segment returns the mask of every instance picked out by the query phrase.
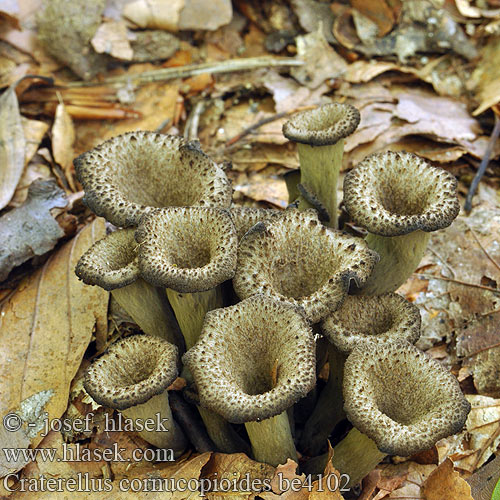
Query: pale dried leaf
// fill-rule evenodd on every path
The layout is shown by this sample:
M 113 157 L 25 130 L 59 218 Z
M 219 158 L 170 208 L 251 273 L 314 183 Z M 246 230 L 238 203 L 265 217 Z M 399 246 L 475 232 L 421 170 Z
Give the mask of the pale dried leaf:
M 92 46 L 97 53 L 106 53 L 116 58 L 124 60 L 131 60 L 133 57 L 133 50 L 130 44 L 128 37 L 126 24 L 122 21 L 108 20 L 99 26 L 91 41 Z
M 181 11 L 185 4 L 185 0 L 137 0 L 130 3 L 126 4 L 123 10 L 123 16 L 142 28 L 165 29 L 171 31 L 177 31 Z
M 16 292 L 3 305 L 0 314 L 1 337 L 3 348 L 0 352 L 0 413 L 17 406 L 21 400 L 41 391 L 53 389 L 54 393 L 46 408 L 49 419 L 59 418 L 67 407 L 70 384 L 80 364 L 84 353 L 90 341 L 93 329 L 104 325 L 107 311 L 107 293 L 98 287 L 88 287 L 78 280 L 74 272 L 75 265 L 82 254 L 97 240 L 105 235 L 103 219 L 98 219 L 83 230 L 49 259 L 44 266 L 20 284 Z M 31 442 L 35 447 L 42 439 L 37 435 Z
M 55 162 L 59 164 L 63 170 L 72 190 L 76 192 L 76 188 L 72 173 L 72 169 L 74 154 L 73 146 L 75 141 L 75 131 L 72 118 L 68 113 L 64 104 L 62 102 L 57 105 L 54 123 L 52 130 L 52 151 Z
M 238 184 L 234 186 L 234 190 L 242 193 L 246 196 L 256 201 L 266 201 L 283 209 L 287 207 L 288 203 L 288 193 L 285 180 L 283 178 L 275 176 L 270 177 L 265 175 L 257 174 L 251 176 L 246 184 Z
M 25 163 L 25 139 L 21 117 L 19 110 L 18 100 L 15 91 L 15 84 L 12 84 L 0 97 L 0 209 L 4 208 L 10 201 L 14 193 L 22 174 Z
M 68 204 L 65 194 L 53 180 L 37 180 L 30 187 L 27 202 L 22 206 L 12 210 L 0 218 L 0 239 L 2 243 L 2 248 L 0 252 L 0 281 L 5 280 L 11 270 L 36 255 L 43 255 L 54 247 L 64 233 L 50 212 L 54 208 L 63 208 Z
M 471 79 L 473 89 L 479 102 L 479 106 L 473 111 L 473 115 L 479 115 L 500 101 L 500 37 L 490 37 L 487 44 L 482 48 L 480 60 L 477 63 Z
M 423 485 L 422 490 L 425 500 L 474 500 L 471 495 L 471 489 L 469 485 L 459 474 L 453 467 L 453 462 L 448 458 L 443 462 L 432 472 Z
M 467 420 L 464 431 L 454 436 L 439 441 L 437 445 L 440 461 L 449 456 L 455 464 L 456 468 L 472 473 L 485 463 L 497 449 L 500 444 L 500 400 L 478 395 L 465 395 L 472 407 Z
M 473 18 L 477 19 L 482 17 L 491 18 L 497 18 L 500 14 L 500 9 L 484 9 L 471 5 L 471 0 L 455 0 L 456 5 L 458 10 L 464 17 Z
M 335 51 L 329 44 L 321 31 L 316 31 L 296 38 L 298 58 L 305 62 L 303 66 L 295 67 L 291 68 L 291 75 L 300 83 L 310 89 L 316 89 L 327 80 L 335 78 L 343 74 L 347 67 L 346 61 L 339 55 Z

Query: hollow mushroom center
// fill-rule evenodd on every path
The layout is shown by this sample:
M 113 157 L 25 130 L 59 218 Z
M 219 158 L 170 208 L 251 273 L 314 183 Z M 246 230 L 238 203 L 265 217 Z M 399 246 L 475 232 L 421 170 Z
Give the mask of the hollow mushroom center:
M 112 179 L 109 179 L 109 183 L 114 185 L 130 202 L 154 207 L 171 206 L 182 206 L 195 205 L 204 195 L 205 187 L 200 179 L 196 179 L 193 175 L 194 160 L 188 160 L 190 168 L 185 168 L 179 156 L 165 151 L 165 146 L 152 148 L 150 144 L 138 144 L 133 148 L 129 148 L 125 151 L 119 152 L 113 161 L 112 172 Z M 130 136 L 130 141 L 137 141 L 136 137 Z
M 338 257 L 334 252 L 322 253 L 322 244 L 302 244 L 302 235 L 291 234 L 289 239 L 281 244 L 279 254 L 272 260 L 269 272 L 271 286 L 279 293 L 284 296 L 299 299 L 309 296 L 322 287 L 340 268 L 340 262 Z
M 408 173 L 404 171 L 400 172 L 387 172 L 381 169 L 376 175 L 382 175 L 374 180 L 374 185 L 376 200 L 389 212 L 393 214 L 408 215 L 416 215 L 424 212 L 430 204 L 433 193 L 422 188 L 423 183 L 412 183 L 408 177 Z
M 376 405 L 381 412 L 393 420 L 403 425 L 412 425 L 424 419 L 431 413 L 440 413 L 442 405 L 446 404 L 446 398 L 436 390 L 428 390 L 439 383 L 428 380 L 429 374 L 422 371 L 420 366 L 412 369 L 403 362 L 393 360 L 390 367 L 388 366 L 375 368 L 371 382 Z M 410 392 L 407 387 L 413 388 Z
M 212 248 L 212 239 L 210 233 L 210 229 L 207 225 L 203 226 L 199 224 L 195 227 L 186 220 L 180 219 L 172 223 L 167 232 L 160 236 L 164 241 L 165 260 L 177 267 L 184 269 L 190 269 L 201 268 L 209 264 L 214 252 Z
M 115 369 L 110 375 L 109 379 L 113 386 L 117 388 L 121 388 L 137 384 L 146 380 L 157 370 L 158 360 L 156 356 L 152 353 L 141 353 L 140 357 L 134 356 L 129 356 L 126 363 L 120 361 L 121 356 L 117 355 L 115 361 Z
M 389 309 L 378 309 L 374 315 L 372 311 L 359 308 L 354 309 L 356 310 L 342 310 L 342 315 L 339 315 L 339 323 L 344 327 L 344 331 L 354 330 L 364 335 L 369 335 L 376 336 L 381 335 L 389 331 L 395 325 L 395 317 Z
M 287 335 L 277 321 L 270 319 L 261 325 L 255 325 L 235 326 L 235 335 L 236 341 L 228 345 L 228 357 L 232 362 L 228 368 L 231 372 L 231 376 L 236 382 L 241 391 L 249 395 L 263 394 L 270 391 L 283 379 L 287 379 L 290 375 L 287 361 L 289 357 L 287 346 Z M 252 349 L 248 348 L 248 343 L 252 344 Z

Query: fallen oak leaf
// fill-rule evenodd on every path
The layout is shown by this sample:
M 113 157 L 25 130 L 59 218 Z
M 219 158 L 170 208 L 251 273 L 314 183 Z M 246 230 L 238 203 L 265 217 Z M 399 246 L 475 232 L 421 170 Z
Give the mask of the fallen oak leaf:
M 74 273 L 74 268 L 81 255 L 98 239 L 102 238 L 105 232 L 103 219 L 96 219 L 56 253 L 51 256 L 44 266 L 21 283 L 17 290 L 2 306 L 0 313 L 0 337 L 3 347 L 0 353 L 0 415 L 18 405 L 20 401 L 44 390 L 53 390 L 54 394 L 46 408 L 49 420 L 61 417 L 67 406 L 71 381 L 76 373 L 89 342 L 94 328 L 101 329 L 106 327 L 107 301 L 107 292 L 97 287 L 88 287 L 79 281 Z M 43 439 L 38 435 L 30 440 L 33 447 Z
M 77 191 L 72 170 L 73 166 L 74 151 L 73 147 L 75 140 L 75 131 L 72 119 L 65 106 L 62 102 L 57 105 L 55 116 L 54 124 L 52 128 L 52 151 L 55 162 L 61 166 L 69 185 L 74 192 Z
M 429 476 L 422 486 L 422 490 L 425 500 L 474 500 L 471 494 L 471 486 L 461 477 L 458 472 L 454 470 L 453 462 L 450 458 L 446 458 L 446 460 L 437 467 Z

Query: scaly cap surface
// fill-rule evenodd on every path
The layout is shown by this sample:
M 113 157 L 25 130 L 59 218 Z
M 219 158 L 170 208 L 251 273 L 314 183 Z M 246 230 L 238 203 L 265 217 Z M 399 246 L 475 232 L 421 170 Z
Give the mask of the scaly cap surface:
M 304 309 L 307 319 L 314 323 L 338 308 L 344 299 L 352 278 L 361 286 L 369 276 L 377 260 L 377 255 L 369 250 L 364 240 L 326 228 L 316 219 L 307 214 L 296 211 L 290 211 L 288 216 L 257 225 L 241 239 L 238 250 L 238 262 L 233 282 L 236 293 L 243 299 L 258 294 L 263 294 L 280 301 L 289 302 Z
M 289 304 L 281 303 L 264 296 L 254 296 L 233 306 L 207 312 L 200 339 L 183 357 L 183 361 L 193 375 L 196 383 L 201 404 L 234 423 L 239 423 L 263 420 L 280 414 L 309 392 L 315 385 L 315 347 L 313 334 L 301 310 Z
M 347 359 L 344 370 L 344 408 L 349 419 L 358 429 L 374 441 L 382 452 L 393 455 L 409 456 L 415 453 L 429 449 L 440 439 L 454 434 L 462 429 L 471 407 L 465 398 L 455 377 L 436 361 L 409 343 L 400 342 L 384 344 L 377 343 L 363 345 L 354 349 Z
M 368 156 L 346 175 L 344 182 L 344 202 L 346 210 L 355 222 L 366 229 L 371 233 L 384 236 L 399 236 L 418 230 L 429 232 L 444 228 L 450 225 L 459 213 L 459 203 L 456 191 L 457 182 L 455 177 L 443 169 L 432 166 L 416 155 L 404 152 L 387 152 Z
M 154 396 L 163 392 L 177 378 L 178 368 L 178 351 L 176 346 L 159 338 L 146 335 L 133 335 L 113 344 L 108 351 L 90 365 L 85 373 L 84 382 L 85 389 L 96 402 L 104 406 L 122 410 L 144 403 Z
M 415 343 L 420 336 L 421 317 L 418 308 L 400 295 L 393 293 L 388 293 L 383 295 L 373 296 L 360 296 L 348 295 L 341 307 L 324 319 L 321 326 L 323 332 L 331 343 L 339 350 L 347 355 L 357 346 L 367 342 L 375 342 L 386 343 L 401 340 Z
M 122 229 L 114 232 L 108 235 L 104 238 L 98 241 L 82 256 L 77 264 L 75 271 L 78 277 L 86 284 L 99 286 L 107 290 L 111 290 L 129 285 L 139 277 L 139 271 L 137 255 L 137 244 L 134 238 L 134 229 Z
M 198 143 L 186 141 L 180 137 L 149 132 L 137 131 L 118 136 L 79 156 L 74 161 L 77 176 L 85 191 L 84 201 L 96 214 L 104 217 L 117 226 L 136 226 L 142 216 L 153 208 L 172 206 L 217 206 L 225 208 L 230 207 L 232 196 L 231 185 L 224 171 L 204 153 L 200 149 Z
M 323 105 L 311 110 L 302 111 L 293 115 L 283 126 L 283 133 L 289 140 L 314 146 L 332 145 L 353 133 L 360 121 L 360 115 L 358 110 L 352 105 L 340 103 L 332 103 Z
M 228 211 L 214 208 L 188 207 L 174 207 L 154 210 L 142 219 L 136 233 L 136 239 L 139 244 L 139 266 L 142 278 L 156 286 L 167 287 L 182 293 L 206 291 L 233 277 L 235 271 L 237 255 L 237 235 Z

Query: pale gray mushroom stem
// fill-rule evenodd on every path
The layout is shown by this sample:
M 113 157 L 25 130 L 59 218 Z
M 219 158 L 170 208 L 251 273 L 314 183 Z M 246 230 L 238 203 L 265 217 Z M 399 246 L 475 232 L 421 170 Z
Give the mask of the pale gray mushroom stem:
M 453 175 L 440 168 L 434 167 L 415 155 L 404 152 L 387 152 L 369 156 L 346 175 L 344 182 L 344 203 L 347 211 L 356 224 L 365 228 L 369 233 L 366 239 L 368 246 L 380 255 L 380 260 L 366 284 L 358 292 L 367 295 L 377 295 L 388 292 L 392 292 L 399 288 L 416 269 L 424 254 L 429 237 L 429 233 L 449 226 L 459 213 L 459 203 L 456 191 L 457 181 Z
M 178 351 L 177 347 L 161 339 L 147 335 L 134 335 L 113 344 L 108 351 L 88 367 L 84 379 L 84 387 L 91 397 L 98 403 L 104 406 L 120 410 L 125 417 L 132 419 L 139 435 L 148 442 L 160 448 L 172 449 L 175 455 L 179 456 L 185 450 L 187 443 L 185 436 L 173 418 L 168 401 L 168 386 L 177 378 L 178 368 Z
M 140 277 L 137 254 L 138 246 L 134 238 L 134 228 L 118 230 L 108 235 L 94 244 L 80 259 L 75 270 L 76 274 L 86 284 L 99 286 L 109 291 L 115 299 L 132 318 L 145 333 L 161 338 L 178 346 L 183 347 L 182 336 L 172 310 L 162 290 L 147 283 Z M 105 346 L 97 346 L 98 351 Z
M 315 382 L 315 352 L 312 331 L 301 310 L 287 303 L 276 301 L 261 295 L 256 295 L 233 306 L 209 312 L 206 317 L 201 336 L 197 344 L 184 355 L 183 360 L 192 373 L 198 389 L 200 404 L 219 414 L 231 423 L 245 423 L 251 443 L 254 458 L 274 465 L 283 464 L 289 458 L 296 460 L 297 456 L 286 410 L 311 390 Z
M 385 455 L 395 455 L 407 457 L 430 448 L 439 440 L 459 432 L 463 427 L 471 407 L 462 393 L 457 379 L 440 364 L 408 342 L 379 343 L 367 343 L 360 345 L 353 350 L 346 361 L 344 373 L 344 409 L 354 427 L 345 439 L 335 446 L 332 464 L 336 469 L 350 476 L 349 486 L 355 485 L 378 464 Z M 315 464 L 319 473 L 323 471 L 320 459 Z
M 389 293 L 378 296 L 347 296 L 341 307 L 326 317 L 321 324 L 322 331 L 330 343 L 329 348 L 329 379 L 319 398 L 317 405 L 306 423 L 301 440 L 302 449 L 312 456 L 316 456 L 321 447 L 325 446 L 328 437 L 336 425 L 345 415 L 343 408 L 342 387 L 344 363 L 350 352 L 357 346 L 368 343 L 373 344 L 406 341 L 414 344 L 420 336 L 421 319 L 419 309 L 399 294 Z
M 327 214 L 326 226 L 337 228 L 337 190 L 338 178 L 342 163 L 344 147 L 344 138 L 351 134 L 358 126 L 360 119 L 360 115 L 357 109 L 348 104 L 333 103 L 322 105 L 315 109 L 301 112 L 292 116 L 283 126 L 283 134 L 290 140 L 298 143 L 298 149 L 300 165 L 300 183 L 302 187 L 302 195 L 299 199 L 299 209 L 315 207 Z

